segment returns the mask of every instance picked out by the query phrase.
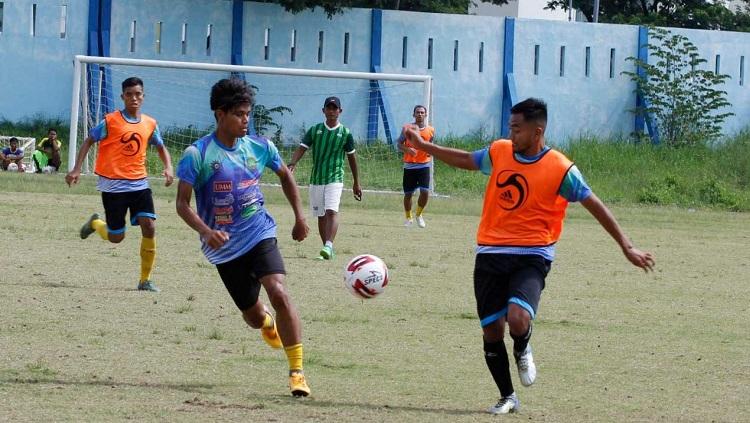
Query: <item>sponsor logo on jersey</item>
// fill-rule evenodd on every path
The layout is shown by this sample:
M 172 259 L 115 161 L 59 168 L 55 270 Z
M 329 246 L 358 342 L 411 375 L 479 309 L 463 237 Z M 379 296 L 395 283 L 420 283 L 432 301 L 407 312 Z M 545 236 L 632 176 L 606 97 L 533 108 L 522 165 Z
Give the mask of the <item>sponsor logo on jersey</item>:
M 232 190 L 232 182 L 230 181 L 215 181 L 213 184 L 213 191 L 216 192 L 231 192 Z
M 257 211 L 260 207 L 256 203 L 252 203 L 247 205 L 243 205 L 242 211 L 241 212 L 241 216 L 244 218 L 248 218 L 257 212 Z
M 219 196 L 213 198 L 213 204 L 216 206 L 226 206 L 230 205 L 234 203 L 234 198 L 232 194 L 231 193 L 224 196 L 219 197 Z
M 238 185 L 239 190 L 240 189 L 246 189 L 250 187 L 258 184 L 258 179 L 244 179 L 246 180 L 241 180 Z
M 228 215 L 215 215 L 214 219 L 216 224 L 219 225 L 231 225 L 233 221 L 232 215 Z
M 500 172 L 496 179 L 496 185 L 499 189 L 498 199 L 498 203 L 501 208 L 509 211 L 514 210 L 522 206 L 527 199 L 529 190 L 528 183 L 524 176 L 513 171 L 506 170 Z
M 133 132 L 123 134 L 119 143 L 123 144 L 122 150 L 122 154 L 126 156 L 133 156 L 137 154 L 140 149 L 141 145 L 141 139 L 140 134 Z
M 227 214 L 231 215 L 234 211 L 232 206 L 227 206 L 225 207 L 214 207 L 214 214 L 217 215 L 223 215 Z

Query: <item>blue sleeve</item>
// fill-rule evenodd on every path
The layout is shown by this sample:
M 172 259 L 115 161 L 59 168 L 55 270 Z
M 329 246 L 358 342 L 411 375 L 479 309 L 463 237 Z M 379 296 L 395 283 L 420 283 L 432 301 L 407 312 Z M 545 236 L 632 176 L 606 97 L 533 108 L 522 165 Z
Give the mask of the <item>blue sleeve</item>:
M 283 162 L 278 150 L 274 143 L 269 140 L 267 146 L 267 154 L 265 166 L 275 172 L 279 170 Z
M 149 141 L 149 145 L 156 146 L 156 147 L 163 146 L 164 142 L 160 132 L 159 127 L 157 124 L 153 132 Z
M 89 131 L 89 135 L 93 140 L 94 142 L 98 142 L 107 137 L 107 132 L 106 121 L 104 118 L 100 123 Z
M 492 164 L 491 159 L 489 153 L 489 146 L 479 150 L 473 151 L 472 155 L 474 162 L 477 167 L 483 174 L 488 175 L 492 174 Z
M 568 171 L 565 176 L 560 187 L 559 194 L 569 202 L 579 202 L 588 198 L 592 192 L 580 171 L 574 164 Z
M 199 178 L 201 157 L 199 150 L 193 144 L 185 149 L 182 157 L 177 166 L 176 175 L 179 179 L 186 182 L 195 187 Z

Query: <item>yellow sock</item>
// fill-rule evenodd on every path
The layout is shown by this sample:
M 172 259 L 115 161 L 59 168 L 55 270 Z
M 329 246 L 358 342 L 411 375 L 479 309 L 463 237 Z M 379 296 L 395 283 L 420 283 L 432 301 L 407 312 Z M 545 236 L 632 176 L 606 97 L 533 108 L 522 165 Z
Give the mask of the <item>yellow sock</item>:
M 303 346 L 301 342 L 292 346 L 285 347 L 285 352 L 287 356 L 290 371 L 303 371 Z
M 106 226 L 106 224 L 103 220 L 99 219 L 96 219 L 91 222 L 91 226 L 99 235 L 104 241 L 109 240 L 108 233 Z
M 143 282 L 149 279 L 155 260 L 156 250 L 155 238 L 150 238 L 142 237 L 141 245 L 140 249 L 141 261 L 141 271 L 140 282 Z
M 267 328 L 265 329 L 272 328 L 273 326 L 273 322 L 274 322 L 272 317 L 268 312 L 267 314 L 266 312 L 264 321 L 262 325 L 262 328 Z
M 420 206 L 418 206 L 416 211 L 416 215 L 419 216 L 421 216 L 424 209 L 424 207 Z
M 412 219 L 412 211 L 410 210 L 409 210 L 405 211 L 406 220 L 407 219 Z

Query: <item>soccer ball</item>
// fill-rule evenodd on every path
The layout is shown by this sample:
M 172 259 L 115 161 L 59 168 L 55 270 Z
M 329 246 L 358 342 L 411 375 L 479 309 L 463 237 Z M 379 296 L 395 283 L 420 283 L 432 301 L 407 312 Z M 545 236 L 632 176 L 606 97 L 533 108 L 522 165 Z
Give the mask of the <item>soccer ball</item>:
M 42 172 L 45 174 L 50 174 L 54 172 L 55 170 L 56 169 L 52 166 L 46 166 L 42 168 Z
M 379 257 L 368 254 L 364 254 L 355 257 L 348 262 L 344 269 L 344 284 L 348 291 L 357 298 L 368 299 L 376 297 L 383 292 L 388 282 L 388 270 L 386 265 Z
M 12 172 L 18 171 L 18 165 L 15 163 L 9 163 L 7 167 L 7 171 L 14 171 Z

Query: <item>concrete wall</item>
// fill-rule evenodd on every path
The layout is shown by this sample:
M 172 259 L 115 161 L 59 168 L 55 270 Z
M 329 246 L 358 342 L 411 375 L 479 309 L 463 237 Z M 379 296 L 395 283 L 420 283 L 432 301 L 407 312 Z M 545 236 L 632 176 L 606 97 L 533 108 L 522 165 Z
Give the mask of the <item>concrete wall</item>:
M 635 106 L 634 84 L 620 72 L 633 69 L 626 57 L 637 55 L 638 27 L 525 19 L 515 19 L 514 74 L 518 99 L 534 96 L 544 98 L 550 105 L 549 137 L 557 143 L 585 133 L 604 137 L 632 133 L 635 119 L 628 111 Z M 382 11 L 381 73 L 431 74 L 434 82 L 430 114 L 439 134 L 467 135 L 479 131 L 496 135 L 507 132 L 500 126 L 505 18 Z M 66 38 L 60 38 L 60 0 L 5 0 L 0 41 L 0 118 L 16 120 L 37 114 L 65 118 L 69 116 L 72 76 L 72 56 L 86 53 L 89 0 L 67 0 Z M 373 12 L 368 9 L 355 9 L 329 19 L 321 9 L 292 14 L 273 4 L 244 2 L 243 61 L 247 65 L 370 72 Z M 222 0 L 112 0 L 110 56 L 218 63 L 231 63 L 232 1 Z M 284 105 L 294 112 L 277 118 L 289 140 L 296 140 L 303 129 L 322 119 L 322 100 L 329 95 L 341 96 L 344 112 L 341 119 L 360 138 L 365 138 L 370 107 L 367 81 L 250 75 L 246 79 L 259 88 L 258 102 L 269 107 Z M 145 79 L 147 98 L 143 109 L 157 118 L 163 125 L 192 126 L 202 130 L 214 122 L 208 106 L 209 86 L 227 73 L 126 68 L 113 69 L 111 95 L 119 107 L 119 82 L 127 76 L 138 75 Z M 750 34 L 712 31 L 676 30 L 691 38 L 712 67 L 718 53 L 722 72 L 733 76 L 725 86 L 735 114 L 724 126 L 729 135 L 745 127 L 750 116 Z M 411 119 L 412 106 L 421 102 L 421 83 L 384 83 L 394 128 Z M 36 33 L 31 36 L 32 4 L 37 4 Z M 135 47 L 131 52 L 130 34 L 134 20 L 136 24 Z M 745 79 L 740 86 L 739 73 L 741 56 L 745 64 Z M 565 47 L 564 75 L 560 75 L 560 50 Z M 210 52 L 206 48 L 208 24 L 212 26 Z M 160 51 L 156 42 L 157 22 L 161 22 Z M 187 22 L 184 52 L 181 29 Z M 292 57 L 292 34 L 296 34 L 294 61 Z M 586 47 L 589 51 L 589 75 L 586 71 Z M 610 53 L 615 50 L 610 76 Z M 432 64 L 428 67 L 430 39 Z

